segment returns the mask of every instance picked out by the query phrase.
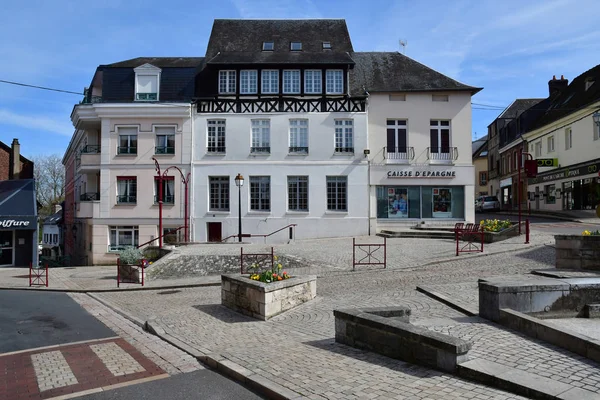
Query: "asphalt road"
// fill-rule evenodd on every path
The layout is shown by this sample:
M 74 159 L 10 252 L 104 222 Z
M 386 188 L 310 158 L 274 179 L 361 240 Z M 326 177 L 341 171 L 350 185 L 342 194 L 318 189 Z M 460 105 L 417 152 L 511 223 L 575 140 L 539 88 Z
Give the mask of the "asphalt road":
M 168 378 L 87 395 L 78 399 L 85 400 L 154 400 L 158 399 L 181 400 L 199 399 L 204 400 L 257 400 L 263 398 L 235 382 L 211 370 L 200 370 L 194 372 L 176 375 Z
M 560 220 L 541 216 L 528 216 L 525 212 L 522 215 L 523 222 L 527 218 L 529 218 L 531 226 L 532 233 L 535 233 L 536 230 L 554 234 L 576 234 L 578 235 L 585 230 L 600 230 L 600 225 L 596 224 L 581 223 L 573 221 Z M 518 221 L 518 215 L 512 215 L 500 214 L 489 212 L 491 213 L 476 213 L 475 221 L 480 221 L 483 219 L 499 219 L 504 220 L 508 219 L 512 221 Z
M 97 339 L 116 336 L 116 334 L 82 308 L 66 294 L 49 292 L 0 290 L 0 353 L 16 351 L 67 343 Z

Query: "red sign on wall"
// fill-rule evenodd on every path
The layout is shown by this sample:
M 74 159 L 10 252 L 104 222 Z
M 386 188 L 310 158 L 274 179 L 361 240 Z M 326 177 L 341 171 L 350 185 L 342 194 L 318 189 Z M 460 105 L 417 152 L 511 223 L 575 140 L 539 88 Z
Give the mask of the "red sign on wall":
M 538 168 L 537 161 L 535 160 L 525 160 L 524 167 L 526 175 L 529 178 L 534 178 L 537 176 Z

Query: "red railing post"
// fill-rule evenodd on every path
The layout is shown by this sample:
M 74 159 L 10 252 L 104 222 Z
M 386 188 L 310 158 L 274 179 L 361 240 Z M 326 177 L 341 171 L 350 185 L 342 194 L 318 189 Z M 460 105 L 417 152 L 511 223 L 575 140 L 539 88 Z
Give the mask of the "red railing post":
M 185 229 L 184 238 L 186 243 L 190 242 L 189 241 L 189 223 L 188 218 L 189 220 L 188 213 L 188 181 L 184 181 L 185 191 L 184 212 L 185 221 L 184 222 Z M 189 178 L 189 173 L 188 176 Z
M 353 238 L 353 248 L 352 253 L 353 251 L 353 257 L 352 261 L 353 265 L 353 272 L 355 269 L 355 246 L 356 248 L 355 242 L 355 238 Z
M 517 193 L 518 209 L 518 223 L 519 221 L 518 233 L 520 236 L 521 232 L 521 220 L 522 222 L 521 215 L 521 166 L 523 154 L 522 150 L 519 150 L 518 171 Z
M 526 228 L 525 226 L 526 232 L 526 237 L 525 244 L 529 244 L 530 228 L 530 223 L 528 217 L 526 220 Z
M 141 272 L 142 276 L 141 277 L 141 285 L 144 286 L 144 277 L 146 261 L 144 258 L 142 261 Z
M 31 288 L 32 284 L 32 264 L 30 261 L 29 276 L 29 285 Z
M 240 273 L 243 274 L 243 247 L 241 247 L 240 252 Z
M 46 283 L 45 281 L 46 285 L 44 286 L 48 287 L 48 265 L 46 262 L 46 271 L 45 269 L 46 277 Z
M 117 286 L 120 287 L 120 260 L 118 257 L 117 262 Z
M 384 237 L 384 269 L 386 269 L 387 265 L 387 239 L 388 238 Z

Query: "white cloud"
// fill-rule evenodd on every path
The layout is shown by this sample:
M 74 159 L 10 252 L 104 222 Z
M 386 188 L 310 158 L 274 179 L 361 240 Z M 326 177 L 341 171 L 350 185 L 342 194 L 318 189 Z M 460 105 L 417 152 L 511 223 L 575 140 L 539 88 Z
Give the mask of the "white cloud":
M 58 134 L 64 136 L 71 137 L 73 133 L 74 129 L 68 118 L 61 114 L 63 116 L 58 118 L 53 116 L 35 115 L 37 114 L 28 115 L 15 113 L 7 109 L 0 109 L 0 125 L 3 124 L 17 126 L 31 130 L 36 130 Z

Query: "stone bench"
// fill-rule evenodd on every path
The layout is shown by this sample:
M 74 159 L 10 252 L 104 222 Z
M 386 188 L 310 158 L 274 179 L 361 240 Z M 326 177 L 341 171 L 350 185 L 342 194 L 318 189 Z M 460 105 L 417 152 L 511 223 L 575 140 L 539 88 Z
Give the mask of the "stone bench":
M 335 340 L 340 343 L 361 349 L 372 351 L 382 355 L 401 360 L 448 372 L 454 372 L 458 364 L 468 360 L 467 354 L 472 344 L 464 340 L 428 330 L 429 329 L 409 324 L 410 311 L 409 307 L 394 307 L 392 308 L 370 308 L 334 310 L 335 322 Z

